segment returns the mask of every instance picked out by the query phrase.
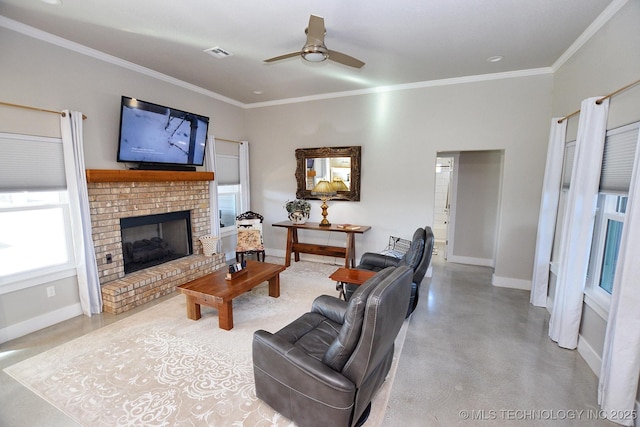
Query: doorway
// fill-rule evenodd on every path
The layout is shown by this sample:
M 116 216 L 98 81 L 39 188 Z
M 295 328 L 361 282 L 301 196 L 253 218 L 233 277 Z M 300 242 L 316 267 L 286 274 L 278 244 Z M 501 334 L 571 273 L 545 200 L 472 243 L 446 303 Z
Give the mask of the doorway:
M 433 229 L 435 240 L 433 255 L 438 256 L 445 260 L 447 259 L 448 231 L 451 218 L 451 208 L 452 180 L 455 161 L 454 156 L 439 156 L 436 158 L 435 175 L 434 218 Z
M 493 267 L 497 242 L 502 175 L 504 156 L 504 150 L 479 150 L 477 151 L 445 152 L 436 152 L 434 204 L 434 222 L 433 226 L 436 250 L 433 257 L 444 261 L 473 265 Z

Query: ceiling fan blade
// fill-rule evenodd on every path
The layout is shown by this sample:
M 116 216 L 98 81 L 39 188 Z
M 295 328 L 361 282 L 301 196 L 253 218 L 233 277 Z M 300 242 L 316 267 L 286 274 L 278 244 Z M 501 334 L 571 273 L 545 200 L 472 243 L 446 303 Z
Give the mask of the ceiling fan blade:
M 365 64 L 365 63 L 355 58 L 340 52 L 329 50 L 329 59 L 342 64 L 348 66 L 356 68 L 362 68 Z
M 288 53 L 286 54 L 271 58 L 265 60 L 263 61 L 268 63 L 284 59 L 300 56 L 300 51 L 298 51 L 296 52 Z
M 319 16 L 314 15 L 310 15 L 309 24 L 306 30 L 307 36 L 307 44 L 317 44 L 324 45 L 324 38 L 326 31 L 324 23 L 324 18 Z

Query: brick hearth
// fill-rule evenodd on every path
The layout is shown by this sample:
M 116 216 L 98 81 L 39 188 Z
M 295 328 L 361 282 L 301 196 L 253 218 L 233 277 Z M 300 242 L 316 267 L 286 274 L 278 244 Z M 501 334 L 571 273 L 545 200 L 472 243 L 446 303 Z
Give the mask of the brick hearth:
M 208 257 L 201 254 L 179 259 L 157 266 L 129 274 L 122 279 L 112 281 L 102 286 L 102 292 L 104 311 L 113 314 L 118 314 L 175 291 L 176 286 L 188 282 L 211 272 L 225 265 L 224 253 Z
M 144 182 L 138 181 L 126 182 L 94 182 L 88 170 L 88 188 L 93 238 L 105 312 L 117 314 L 174 291 L 176 286 L 180 285 L 224 266 L 225 262 L 224 254 L 217 254 L 210 257 L 204 256 L 199 238 L 210 233 L 209 204 L 209 181 L 158 181 Z M 193 244 L 193 255 L 126 275 L 125 274 L 119 218 L 189 210 L 191 214 L 191 229 Z M 136 171 L 134 179 L 144 179 L 144 172 Z M 156 179 L 159 172 L 149 172 Z M 106 261 L 110 253 L 112 262 Z M 122 174 L 127 171 L 116 171 Z

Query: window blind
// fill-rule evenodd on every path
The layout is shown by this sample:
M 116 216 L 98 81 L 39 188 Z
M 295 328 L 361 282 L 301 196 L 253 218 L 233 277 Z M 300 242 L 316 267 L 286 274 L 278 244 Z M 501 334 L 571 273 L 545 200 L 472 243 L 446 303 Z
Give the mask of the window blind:
M 216 181 L 218 181 L 218 185 L 233 185 L 240 184 L 239 160 L 238 156 L 220 155 L 216 155 L 216 162 L 217 169 L 216 174 Z
M 66 188 L 66 183 L 62 142 L 60 138 L 55 138 L 16 134 L 0 133 L 0 192 L 56 190 L 62 190 Z
M 600 192 L 621 193 L 627 194 L 629 191 L 631 176 L 634 164 L 635 152 L 638 139 L 638 128 L 639 123 L 635 123 L 608 131 L 605 141 L 603 160 L 600 183 Z
M 610 193 L 628 194 L 630 182 L 634 164 L 635 152 L 639 135 L 640 121 L 632 124 L 609 130 L 606 134 L 601 171 L 599 192 Z M 565 155 L 563 168 L 562 187 L 565 190 L 569 188 L 574 159 L 576 141 L 568 142 L 565 148 Z

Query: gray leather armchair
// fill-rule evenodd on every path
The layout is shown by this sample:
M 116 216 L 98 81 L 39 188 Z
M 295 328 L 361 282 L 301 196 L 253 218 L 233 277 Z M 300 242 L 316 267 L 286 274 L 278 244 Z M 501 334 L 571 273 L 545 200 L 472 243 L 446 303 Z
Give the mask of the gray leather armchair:
M 413 276 L 411 293 L 406 314 L 407 318 L 413 312 L 418 303 L 420 287 L 422 281 L 430 264 L 434 243 L 434 235 L 431 227 L 427 226 L 424 228 L 419 228 L 414 232 L 409 249 L 401 259 L 390 256 L 369 252 L 363 254 L 361 258 L 360 263 L 356 268 L 366 270 L 375 271 L 379 271 L 390 266 L 406 265 L 412 268 L 414 272 Z M 356 289 L 357 285 L 349 284 L 345 284 L 345 293 L 347 300 Z
M 410 294 L 412 271 L 408 266 L 382 270 L 358 288 L 348 303 L 333 296 L 322 295 L 313 302 L 311 310 L 274 334 L 261 330 L 255 331 L 253 341 L 253 360 L 256 395 L 275 410 L 301 427 L 351 427 L 361 425 L 368 416 L 372 398 L 383 383 L 392 363 L 395 339 L 405 319 L 404 312 Z

